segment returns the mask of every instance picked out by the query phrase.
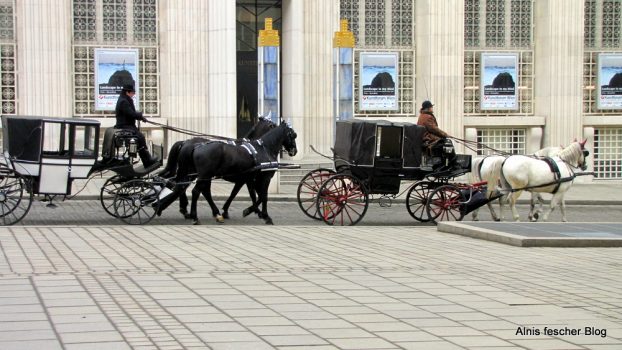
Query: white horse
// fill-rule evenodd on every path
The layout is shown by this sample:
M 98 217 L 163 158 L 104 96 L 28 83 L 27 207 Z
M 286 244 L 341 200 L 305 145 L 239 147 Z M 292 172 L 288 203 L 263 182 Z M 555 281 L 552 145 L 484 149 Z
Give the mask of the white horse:
M 487 198 L 490 198 L 498 194 L 498 188 L 500 180 L 501 167 L 507 156 L 493 155 L 473 159 L 471 177 L 471 182 L 488 181 L 488 187 Z M 536 221 L 542 211 L 544 201 L 541 195 L 535 192 L 531 192 L 531 205 L 529 215 L 530 221 Z M 532 154 L 537 157 L 552 157 L 558 155 L 564 147 L 553 146 L 544 148 Z M 499 197 L 499 216 L 497 216 L 491 202 L 487 204 L 494 221 L 500 221 L 504 220 L 503 210 L 505 202 L 507 203 L 507 196 Z M 479 221 L 478 213 L 479 209 L 472 211 L 472 221 Z M 539 203 L 539 209 L 535 209 L 536 203 Z
M 501 176 L 502 192 L 509 193 L 509 200 L 514 220 L 519 222 L 519 215 L 515 205 L 523 190 L 529 190 L 533 192 L 548 193 L 553 194 L 549 207 L 543 216 L 543 220 L 547 221 L 550 214 L 561 200 L 562 221 L 566 222 L 564 195 L 572 185 L 576 175 L 575 170 L 587 168 L 585 159 L 589 153 L 584 147 L 587 140 L 580 142 L 574 142 L 559 152 L 558 156 L 551 158 L 559 170 L 559 179 L 545 160 L 527 156 L 516 155 L 508 157 L 502 165 Z
M 500 181 L 501 166 L 507 157 L 498 155 L 484 156 L 486 157 L 475 158 L 472 163 L 472 170 L 470 174 L 471 179 L 471 183 L 485 181 L 488 183 L 488 189 L 485 197 L 489 199 L 498 194 L 498 188 Z M 504 219 L 503 212 L 503 207 L 505 200 L 503 197 L 499 199 L 499 204 L 500 208 L 498 217 L 492 205 L 492 201 L 487 203 L 489 210 L 494 221 L 500 221 Z M 472 212 L 472 221 L 479 221 L 478 215 L 479 209 L 477 209 Z

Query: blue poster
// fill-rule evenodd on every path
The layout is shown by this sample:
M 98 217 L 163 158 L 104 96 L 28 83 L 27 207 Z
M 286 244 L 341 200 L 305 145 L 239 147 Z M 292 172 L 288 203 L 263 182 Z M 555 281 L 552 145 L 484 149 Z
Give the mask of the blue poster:
M 598 101 L 597 105 L 598 109 L 622 109 L 622 54 L 610 54 L 600 53 L 598 60 L 598 92 L 597 97 Z
M 136 92 L 134 99 L 134 103 L 138 110 L 139 102 L 139 78 L 137 73 L 138 65 L 138 49 L 118 49 L 96 48 L 95 52 L 95 109 L 102 111 L 115 111 L 116 103 L 123 86 L 128 85 L 134 85 Z
M 480 110 L 518 110 L 518 54 L 514 53 L 482 53 L 481 60 L 481 83 Z
M 399 109 L 398 100 L 398 53 L 394 52 L 375 53 L 365 52 L 360 54 L 360 72 L 359 109 L 362 111 L 366 110 L 385 111 L 394 111 Z

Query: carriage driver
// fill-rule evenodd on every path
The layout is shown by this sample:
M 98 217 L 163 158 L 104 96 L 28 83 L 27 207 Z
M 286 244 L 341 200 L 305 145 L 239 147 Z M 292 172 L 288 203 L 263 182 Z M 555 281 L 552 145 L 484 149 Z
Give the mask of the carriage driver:
M 435 156 L 436 150 L 443 146 L 441 140 L 450 136 L 438 127 L 437 121 L 433 113 L 433 104 L 429 101 L 425 100 L 422 104 L 419 117 L 418 118 L 417 125 L 423 126 L 427 129 L 423 137 L 424 144 L 427 149 L 428 156 Z
M 137 112 L 135 108 L 133 98 L 135 94 L 135 90 L 133 84 L 123 86 L 122 90 L 117 102 L 115 110 L 116 118 L 116 123 L 115 128 L 129 130 L 133 131 L 137 137 L 137 142 L 138 152 L 145 169 L 158 161 L 158 157 L 152 157 L 149 153 L 144 135 L 139 130 L 136 125 L 136 121 L 147 121 L 142 112 Z

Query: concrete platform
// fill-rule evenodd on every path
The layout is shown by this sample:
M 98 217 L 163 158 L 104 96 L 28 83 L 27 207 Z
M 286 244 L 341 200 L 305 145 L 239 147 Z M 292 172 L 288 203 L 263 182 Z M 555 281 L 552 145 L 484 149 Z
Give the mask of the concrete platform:
M 622 247 L 622 225 L 618 223 L 531 223 L 515 222 L 511 223 L 491 222 L 443 222 L 438 225 L 438 231 L 454 234 L 522 247 Z

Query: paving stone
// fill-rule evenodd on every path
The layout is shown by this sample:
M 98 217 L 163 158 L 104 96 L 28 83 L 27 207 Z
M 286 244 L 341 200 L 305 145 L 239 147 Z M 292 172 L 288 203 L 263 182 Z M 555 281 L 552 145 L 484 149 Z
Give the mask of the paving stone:
M 350 339 L 331 339 L 330 341 L 340 349 L 344 349 L 345 350 L 350 349 L 354 350 L 373 349 L 388 349 L 397 348 L 396 345 L 390 343 L 385 340 L 377 338 L 352 338 Z

